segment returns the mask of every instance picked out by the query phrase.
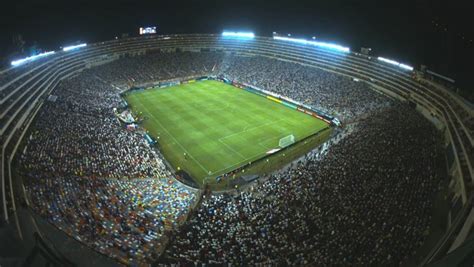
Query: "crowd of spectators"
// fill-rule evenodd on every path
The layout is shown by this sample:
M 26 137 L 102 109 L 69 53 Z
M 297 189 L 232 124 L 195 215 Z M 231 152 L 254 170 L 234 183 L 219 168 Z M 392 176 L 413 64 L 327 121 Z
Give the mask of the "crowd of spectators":
M 104 254 L 115 258 L 123 263 L 128 264 L 157 260 L 165 244 L 164 237 L 168 231 L 174 228 L 185 219 L 197 196 L 196 191 L 184 187 L 180 184 L 170 179 L 136 179 L 126 180 L 98 178 L 94 179 L 82 177 L 48 177 L 33 173 L 29 173 L 27 177 L 28 182 L 26 188 L 30 194 L 30 202 L 33 209 L 40 215 L 69 235 Z
M 348 136 L 329 146 L 327 154 L 323 157 L 308 157 L 282 173 L 273 174 L 265 181 L 245 191 L 206 196 L 199 210 L 178 233 L 165 252 L 168 257 L 183 263 L 230 263 L 234 265 L 318 265 L 325 266 L 344 265 L 398 265 L 408 258 L 422 244 L 429 229 L 432 202 L 440 180 L 439 166 L 443 166 L 442 154 L 438 148 L 440 140 L 433 126 L 411 108 L 403 104 L 397 104 L 378 111 L 368 120 L 362 121 Z
M 171 171 L 167 168 L 161 155 L 149 145 L 143 137 L 143 133 L 125 130 L 114 114 L 113 107 L 120 105 L 121 101 L 117 91 L 88 73 L 62 83 L 54 93 L 57 98 L 55 102 L 48 101 L 41 110 L 35 123 L 27 145 L 24 162 L 24 166 L 28 171 L 46 174 L 50 173 L 60 177 L 75 175 L 90 177 L 113 178 L 134 178 L 171 177 Z
M 156 52 L 144 56 L 123 58 L 109 64 L 104 68 L 100 68 L 96 71 L 96 75 L 117 85 L 138 84 L 181 77 L 205 75 L 219 75 L 286 96 L 319 109 L 324 112 L 331 114 L 346 122 L 351 121 L 362 115 L 387 105 L 387 98 L 369 88 L 367 84 L 353 79 L 311 67 L 259 56 L 240 56 L 224 53 L 214 53 L 210 52 L 196 53 L 189 52 L 173 53 Z
M 273 264 L 294 265 L 394 265 L 404 261 L 420 246 L 429 230 L 432 201 L 443 171 L 439 136 L 434 127 L 412 108 L 373 91 L 367 84 L 315 68 L 262 57 L 240 56 L 223 53 L 170 53 L 157 52 L 143 56 L 122 58 L 114 62 L 85 71 L 78 76 L 62 82 L 54 92 L 55 98 L 45 102 L 37 116 L 21 158 L 21 164 L 32 206 L 37 212 L 74 237 L 103 253 L 124 259 L 155 261 L 165 246 L 165 228 L 174 232 L 164 254 L 166 259 L 183 263 L 229 263 L 233 265 Z M 219 194 L 209 194 L 183 227 L 179 226 L 196 200 L 198 193 L 175 182 L 173 175 L 161 154 L 147 143 L 139 131 L 128 131 L 115 116 L 113 108 L 121 105 L 120 92 L 111 85 L 135 84 L 200 75 L 219 75 L 283 95 L 339 117 L 348 125 L 340 135 L 325 145 L 326 154 L 317 149 L 286 169 L 262 178 L 245 190 Z
M 174 53 L 155 51 L 144 56 L 134 57 L 125 57 L 108 64 L 107 67 L 96 69 L 96 75 L 117 85 L 139 84 L 161 80 L 166 80 L 191 76 L 208 75 L 216 71 L 216 69 L 221 60 L 222 53 L 194 53 L 188 52 Z
M 387 98 L 369 88 L 368 84 L 350 78 L 315 68 L 269 58 L 257 56 L 241 57 L 228 55 L 224 57 L 221 69 L 219 69 L 220 73 L 230 79 L 235 80 L 286 96 L 305 104 L 312 106 L 329 114 L 331 114 L 346 122 L 352 121 L 358 117 L 387 105 Z
M 22 171 L 32 208 L 56 226 L 75 238 L 103 253 L 116 258 L 125 263 L 146 260 L 156 260 L 163 245 L 163 236 L 166 229 L 171 230 L 182 220 L 196 200 L 197 190 L 183 187 L 172 179 L 172 173 L 165 163 L 161 154 L 146 142 L 141 132 L 126 130 L 116 117 L 113 109 L 123 103 L 117 90 L 95 76 L 93 71 L 86 71 L 78 76 L 62 83 L 45 102 L 34 123 L 26 147 L 21 156 Z

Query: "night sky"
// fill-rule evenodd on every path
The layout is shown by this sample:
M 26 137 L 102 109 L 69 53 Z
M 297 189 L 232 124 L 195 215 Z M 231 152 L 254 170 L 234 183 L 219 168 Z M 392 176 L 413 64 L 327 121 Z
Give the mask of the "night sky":
M 456 79 L 458 86 L 466 90 L 474 90 L 473 68 L 471 64 L 474 58 L 474 8 L 469 5 L 470 1 L 412 0 L 387 1 L 361 0 L 265 1 L 203 1 L 59 1 L 55 0 L 31 1 L 16 0 L 10 7 L 3 6 L 0 11 L 0 56 L 4 57 L 12 52 L 12 35 L 21 34 L 26 42 L 26 46 L 34 45 L 45 50 L 54 49 L 77 41 L 92 42 L 111 39 L 124 33 L 136 35 L 140 26 L 149 25 L 157 25 L 159 33 L 216 33 L 226 29 L 254 31 L 256 34 L 270 36 L 273 31 L 280 33 L 290 33 L 294 36 L 307 37 L 315 36 L 321 40 L 334 42 L 349 47 L 354 51 L 358 51 L 360 47 L 371 47 L 375 55 L 391 58 L 417 67 L 423 63 L 432 70 Z

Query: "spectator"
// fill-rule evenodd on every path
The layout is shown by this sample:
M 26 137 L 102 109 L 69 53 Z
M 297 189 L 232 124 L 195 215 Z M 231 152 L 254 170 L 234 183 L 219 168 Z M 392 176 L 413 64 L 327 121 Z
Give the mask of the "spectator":
M 165 258 L 185 264 L 198 263 L 244 265 L 391 265 L 403 263 L 423 242 L 429 226 L 432 203 L 444 167 L 439 135 L 434 127 L 414 110 L 373 91 L 365 83 L 310 67 L 263 57 L 239 56 L 222 53 L 166 53 L 158 52 L 138 57 L 128 57 L 85 71 L 76 77 L 62 82 L 54 92 L 58 100 L 45 103 L 39 113 L 21 159 L 22 168 L 33 209 L 59 228 L 102 253 L 124 260 L 130 259 L 134 262 L 155 262 L 163 250 Z M 189 209 L 197 202 L 198 191 L 187 188 L 176 182 L 162 155 L 147 143 L 139 133 L 125 130 L 111 111 L 122 103 L 114 85 L 128 85 L 200 75 L 220 75 L 286 96 L 336 116 L 347 124 L 344 130 L 322 147 L 311 152 L 288 168 L 264 177 L 244 191 L 209 194 L 181 229 Z M 177 230 L 166 248 L 165 229 Z

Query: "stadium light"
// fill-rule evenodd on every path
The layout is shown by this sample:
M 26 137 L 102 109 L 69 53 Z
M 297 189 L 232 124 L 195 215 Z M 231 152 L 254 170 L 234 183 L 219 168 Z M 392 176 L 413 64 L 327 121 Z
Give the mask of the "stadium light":
M 413 71 L 414 68 L 411 66 L 404 64 L 398 62 L 394 60 L 388 59 L 381 57 L 376 58 L 380 61 L 393 65 L 394 65 L 406 70 Z
M 32 56 L 17 60 L 13 61 L 11 61 L 11 65 L 13 66 L 17 66 L 33 61 L 38 59 L 44 57 L 51 55 L 55 53 L 55 51 L 48 51 L 50 52 L 46 52 L 42 53 Z
M 224 31 L 222 34 L 223 37 L 229 37 L 244 38 L 253 39 L 255 37 L 254 33 L 250 32 L 240 32 Z
M 410 71 L 413 71 L 413 67 L 409 66 L 410 65 L 402 64 L 400 62 L 399 67 Z
M 85 47 L 88 45 L 85 43 L 81 44 L 72 46 L 68 46 L 63 48 L 63 51 L 67 52 L 68 51 L 78 49 L 84 47 Z
M 398 66 L 400 64 L 396 61 L 392 60 L 381 57 L 378 57 L 378 60 L 383 62 Z
M 311 45 L 323 48 L 335 50 L 340 52 L 344 52 L 347 53 L 351 51 L 348 47 L 344 47 L 336 44 L 322 42 L 316 41 L 311 41 L 304 39 L 291 38 L 278 36 L 274 36 L 273 39 L 278 40 L 293 42 L 307 45 Z

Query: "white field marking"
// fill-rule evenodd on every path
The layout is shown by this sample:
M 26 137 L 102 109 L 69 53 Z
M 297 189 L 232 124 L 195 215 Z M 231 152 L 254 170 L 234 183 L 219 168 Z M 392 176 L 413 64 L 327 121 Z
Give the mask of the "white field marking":
M 154 115 L 148 109 L 145 105 L 144 106 L 139 98 L 138 100 L 140 103 L 144 108 L 154 119 L 166 132 L 190 157 L 207 173 L 209 173 L 209 170 L 208 170 L 198 161 L 179 143 L 175 137 L 168 132 L 168 131 Z
M 261 152 L 257 153 L 256 154 L 249 157 L 245 160 L 229 166 L 213 172 L 211 172 L 211 176 L 212 175 L 216 173 L 219 173 L 225 170 L 230 169 L 230 170 L 234 169 L 235 166 L 239 166 L 245 164 L 243 163 L 248 163 L 249 160 L 255 158 L 255 157 L 264 154 Z M 261 142 L 257 143 L 266 150 L 269 149 L 261 144 L 262 140 Z M 209 176 L 205 177 L 207 178 L 211 177 Z M 314 134 L 313 132 L 311 135 Z M 259 156 L 258 160 L 260 158 Z M 285 119 L 280 119 L 283 120 Z M 267 138 L 266 140 L 268 140 Z
M 264 143 L 266 141 L 274 139 L 280 139 L 284 137 L 288 136 L 288 134 L 286 134 L 282 136 L 281 137 L 282 133 L 281 135 L 268 138 L 262 140 L 262 139 L 257 140 L 259 141 L 258 144 L 262 147 L 266 149 L 271 149 L 266 146 L 261 144 Z M 309 136 L 314 134 L 313 131 L 312 133 L 307 136 Z M 287 120 L 285 119 L 280 119 L 286 121 L 287 123 Z M 297 140 L 295 140 L 295 143 L 299 141 Z
M 218 141 L 222 144 L 224 145 L 235 153 L 239 155 L 239 156 L 245 160 L 246 160 L 246 157 L 242 155 L 242 154 L 231 147 L 223 141 L 219 139 Z
M 285 119 L 280 119 L 275 121 L 274 121 L 263 124 L 253 127 L 246 129 L 249 126 L 244 127 L 244 130 L 243 130 L 239 132 L 233 133 L 229 135 L 219 138 L 219 140 L 228 138 L 235 135 L 238 135 L 245 132 L 257 129 L 265 126 L 272 125 L 281 121 Z
M 223 171 L 228 169 L 232 169 L 236 166 L 242 165 L 249 162 L 249 160 L 253 159 L 258 156 L 263 155 L 263 152 L 259 152 L 249 157 L 245 158 L 245 160 L 241 161 L 229 166 L 222 168 L 222 169 L 211 172 L 211 176 L 212 175 L 216 173 L 219 173 Z M 253 129 L 254 129 L 261 127 L 261 126 L 270 125 L 286 119 L 280 119 L 271 123 L 263 124 L 259 126 L 252 128 Z M 220 142 L 222 138 L 223 139 L 224 139 L 232 135 L 238 134 L 248 131 L 246 130 L 226 136 L 219 139 Z M 266 150 L 269 149 L 261 144 L 261 142 L 257 143 Z
M 213 172 L 211 172 L 211 175 L 222 172 L 223 171 L 229 169 L 231 170 L 234 169 L 235 166 L 239 166 L 244 164 L 250 162 L 248 161 L 262 154 L 262 152 L 260 152 L 256 153 L 256 154 L 249 157 L 242 161 L 238 162 L 234 164 L 221 169 Z M 208 175 L 207 177 L 209 177 Z
M 249 127 L 253 126 L 252 125 L 246 121 L 243 121 L 247 124 L 244 128 L 243 131 L 246 131 L 248 128 Z
M 257 153 L 247 158 L 247 159 L 229 166 L 213 172 L 211 172 L 211 175 L 222 172 L 223 171 L 229 169 L 233 169 L 235 166 L 239 166 L 249 162 L 248 161 L 258 156 L 263 154 L 263 152 L 259 152 Z M 271 137 L 273 138 L 265 139 L 264 140 L 259 142 L 258 144 L 266 150 L 270 148 L 265 147 L 267 146 L 262 145 L 262 141 L 263 142 L 270 139 L 274 139 L 277 137 Z M 272 123 L 275 123 L 282 120 L 286 121 L 286 119 L 281 119 L 274 122 Z M 227 135 L 226 137 L 220 138 L 222 139 L 228 137 Z M 207 178 L 211 177 L 209 176 L 205 177 Z M 246 131 L 241 131 L 243 132 L 238 132 L 241 133 Z M 311 133 L 310 135 L 314 134 L 315 133 Z M 257 128 L 259 127 L 254 127 Z M 263 126 L 262 124 L 261 126 Z
M 282 138 L 286 136 L 288 135 L 286 135 L 282 137 L 279 136 L 281 135 L 273 137 L 272 137 L 261 140 L 263 139 L 261 139 L 257 140 L 259 141 L 258 144 L 265 149 L 271 149 L 266 146 L 261 143 L 264 143 L 266 141 L 270 140 L 277 139 L 277 140 Z
M 245 164 L 249 162 L 249 160 L 253 159 L 258 156 L 263 155 L 263 152 L 259 152 L 247 158 L 246 159 L 246 160 L 241 161 L 229 166 L 213 172 L 211 172 L 211 176 L 212 175 L 216 173 L 219 173 L 225 170 L 229 169 L 231 170 L 235 168 L 233 167 L 239 166 Z M 259 145 L 263 147 L 265 150 L 269 149 L 259 143 Z M 207 178 L 211 177 L 209 176 L 205 177 Z M 261 157 L 257 158 L 258 159 Z

